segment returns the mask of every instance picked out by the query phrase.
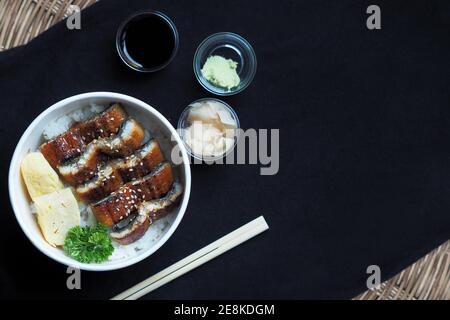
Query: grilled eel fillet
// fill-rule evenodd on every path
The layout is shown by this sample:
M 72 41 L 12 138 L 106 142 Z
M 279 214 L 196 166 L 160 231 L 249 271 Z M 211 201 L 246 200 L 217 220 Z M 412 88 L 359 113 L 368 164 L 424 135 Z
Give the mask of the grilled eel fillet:
M 57 167 L 58 171 L 65 181 L 71 185 L 76 185 L 93 178 L 101 161 L 102 156 L 105 155 L 116 158 L 128 156 L 138 149 L 144 138 L 144 131 L 140 124 L 133 119 L 127 119 L 116 136 L 94 140 L 88 145 L 80 157 Z
M 173 182 L 173 174 L 171 165 L 167 162 L 163 162 L 149 174 L 144 177 L 128 183 L 124 185 L 104 199 L 90 205 L 92 211 L 98 222 L 110 227 L 126 218 L 143 202 L 159 198 L 168 192 Z
M 92 119 L 82 122 L 77 122 L 67 131 L 40 146 L 40 151 L 53 168 L 64 162 L 79 156 L 89 143 L 95 139 L 100 138 L 108 137 L 117 133 L 119 129 L 127 117 L 126 113 L 120 104 L 116 103 Z
M 144 176 L 148 174 L 159 164 L 164 160 L 164 158 L 158 143 L 153 139 L 145 145 L 131 156 L 123 159 L 117 159 L 110 162 L 98 170 L 98 174 L 95 178 L 76 188 L 77 197 L 86 202 L 97 201 L 107 196 L 112 192 L 120 188 L 125 183 Z
M 124 228 L 120 226 L 121 222 L 115 225 L 113 229 L 114 231 L 110 233 L 111 238 L 122 245 L 127 245 L 136 241 L 143 236 L 151 224 L 158 219 L 162 218 L 171 208 L 179 202 L 183 189 L 180 183 L 178 181 L 174 182 L 170 191 L 162 198 L 144 202 L 138 206 L 137 211 L 134 215 L 132 220 L 126 223 Z

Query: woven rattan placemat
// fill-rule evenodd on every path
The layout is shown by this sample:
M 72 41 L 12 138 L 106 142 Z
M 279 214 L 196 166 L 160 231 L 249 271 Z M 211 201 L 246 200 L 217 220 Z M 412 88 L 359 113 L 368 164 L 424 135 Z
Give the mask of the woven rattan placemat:
M 378 289 L 367 291 L 354 299 L 360 300 L 393 299 L 441 299 L 450 300 L 450 240 L 443 244 L 391 279 L 381 284 Z M 0 5 L 0 51 L 17 46 L 25 44 L 57 22 L 66 17 L 73 9 L 72 4 L 83 10 L 98 0 L 1 0 Z

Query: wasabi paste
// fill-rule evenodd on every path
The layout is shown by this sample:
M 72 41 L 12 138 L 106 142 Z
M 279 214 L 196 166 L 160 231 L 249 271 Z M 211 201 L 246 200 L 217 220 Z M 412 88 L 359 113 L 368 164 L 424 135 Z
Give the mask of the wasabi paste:
M 211 83 L 215 86 L 225 88 L 229 90 L 239 85 L 240 81 L 239 76 L 236 71 L 238 63 L 231 59 L 226 59 L 221 56 L 214 55 L 214 56 L 209 56 L 201 70 L 203 77 L 207 79 Z

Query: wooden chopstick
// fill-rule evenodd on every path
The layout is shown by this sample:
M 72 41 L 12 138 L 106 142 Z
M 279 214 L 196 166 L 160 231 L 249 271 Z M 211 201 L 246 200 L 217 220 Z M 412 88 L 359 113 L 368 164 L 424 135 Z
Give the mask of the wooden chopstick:
M 269 228 L 263 216 L 261 216 L 228 234 L 181 260 L 118 295 L 112 298 L 112 300 L 135 300 L 162 286 L 167 283 L 190 271 L 207 262 L 242 243 L 263 232 Z

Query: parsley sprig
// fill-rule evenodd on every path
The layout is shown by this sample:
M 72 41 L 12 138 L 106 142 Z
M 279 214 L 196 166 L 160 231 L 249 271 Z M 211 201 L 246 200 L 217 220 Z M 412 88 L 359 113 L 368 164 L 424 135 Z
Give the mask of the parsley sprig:
M 114 250 L 113 246 L 106 227 L 100 224 L 90 227 L 84 227 L 76 226 L 70 229 L 65 239 L 64 248 L 65 253 L 81 263 L 99 263 L 107 260 Z

